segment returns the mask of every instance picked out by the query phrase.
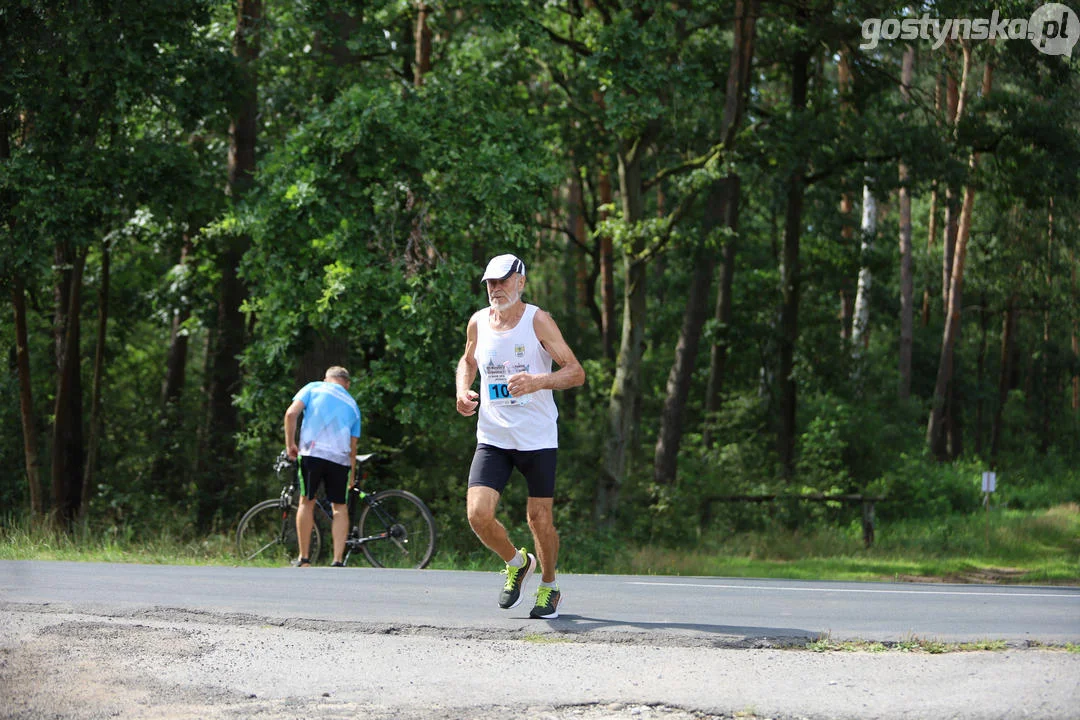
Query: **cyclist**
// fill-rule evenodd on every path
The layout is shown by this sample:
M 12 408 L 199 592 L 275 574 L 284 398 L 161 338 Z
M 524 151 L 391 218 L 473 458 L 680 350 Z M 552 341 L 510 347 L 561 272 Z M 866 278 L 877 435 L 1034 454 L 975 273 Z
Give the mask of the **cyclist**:
M 501 557 L 506 564 L 507 579 L 498 601 L 502 609 L 515 608 L 521 601 L 526 583 L 536 568 L 537 558 L 524 548 L 518 550 L 495 515 L 499 500 L 515 466 L 524 475 L 528 488 L 527 517 L 543 573 L 530 618 L 557 618 L 561 594 L 556 579 L 559 539 L 552 519 L 557 447 L 557 411 L 552 392 L 584 384 L 585 373 L 550 314 L 520 299 L 527 279 L 524 263 L 512 254 L 492 257 L 483 274 L 490 306 L 472 315 L 467 326 L 467 342 L 456 372 L 456 410 L 465 417 L 478 413 L 477 443 L 470 470 L 467 495 L 467 513 L 470 525 L 482 543 Z M 480 376 L 481 393 L 470 390 L 478 371 Z M 552 360 L 560 367 L 552 373 Z
M 324 380 L 308 383 L 294 397 L 284 416 L 286 451 L 290 459 L 299 459 L 300 497 L 296 520 L 299 548 L 298 567 L 310 566 L 309 548 L 314 517 L 315 495 L 321 483 L 333 508 L 332 531 L 334 566 L 342 568 L 349 521 L 346 501 L 348 489 L 355 481 L 355 462 L 357 445 L 361 432 L 361 414 L 356 402 L 348 391 L 351 381 L 348 371 L 341 366 L 332 366 L 325 373 Z M 298 446 L 296 439 L 296 426 L 301 413 L 304 417 Z

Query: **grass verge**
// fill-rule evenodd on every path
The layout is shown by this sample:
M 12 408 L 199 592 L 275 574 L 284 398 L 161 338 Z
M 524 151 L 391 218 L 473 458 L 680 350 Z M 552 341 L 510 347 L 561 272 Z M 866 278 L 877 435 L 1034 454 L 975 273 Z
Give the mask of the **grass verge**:
M 624 565 L 614 573 L 863 581 L 898 581 L 1063 585 L 1080 585 L 1080 505 L 1069 504 L 1038 511 L 993 511 L 988 519 L 980 513 L 937 520 L 880 525 L 874 546 L 863 548 L 860 528 L 815 527 L 807 530 L 776 528 L 767 533 L 757 532 L 705 537 L 692 549 L 671 549 L 655 546 L 639 546 L 627 554 Z
M 996 511 L 991 514 L 989 529 L 982 514 L 952 517 L 932 522 L 905 522 L 880 525 L 876 545 L 864 549 L 859 528 L 818 527 L 802 530 L 775 528 L 762 532 L 704 536 L 692 547 L 668 548 L 656 545 L 623 545 L 618 537 L 606 540 L 603 545 L 563 542 L 560 565 L 563 572 L 692 576 L 743 577 L 814 580 L 997 583 L 1051 585 L 1080 585 L 1080 505 L 1069 504 L 1038 511 Z M 239 565 L 230 532 L 191 539 L 189 532 L 160 529 L 149 535 L 128 528 L 78 529 L 69 535 L 8 518 L 0 524 L 0 559 L 28 559 L 175 564 Z M 476 542 L 467 553 L 441 549 L 430 567 L 441 569 L 496 570 L 497 562 Z

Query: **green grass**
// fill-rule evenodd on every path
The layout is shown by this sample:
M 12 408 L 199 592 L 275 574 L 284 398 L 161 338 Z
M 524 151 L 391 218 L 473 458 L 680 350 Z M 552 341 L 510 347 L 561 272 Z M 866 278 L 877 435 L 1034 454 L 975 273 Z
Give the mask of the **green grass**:
M 672 549 L 645 545 L 632 550 L 616 573 L 877 581 L 924 581 L 1080 585 L 1080 506 L 1071 504 L 1040 511 L 992 511 L 989 521 L 982 513 L 933 521 L 906 522 L 878 525 L 876 542 L 869 550 L 863 546 L 858 528 L 815 527 L 809 530 L 772 529 L 769 533 L 742 533 L 724 537 L 705 537 L 693 549 Z
M 863 548 L 859 527 L 815 527 L 803 530 L 776 528 L 763 532 L 703 536 L 693 547 L 668 548 L 657 545 L 625 544 L 618 538 L 563 543 L 560 565 L 562 572 L 771 578 L 817 580 L 955 582 L 1080 585 L 1080 506 L 1072 503 L 1041 511 L 992 511 L 988 533 L 983 513 L 926 521 L 879 524 L 876 543 L 870 549 Z M 137 532 L 131 528 L 95 530 L 82 528 L 69 535 L 8 518 L 0 527 L 0 559 L 30 559 L 177 564 L 237 565 L 231 533 L 192 538 L 190 531 L 158 529 L 153 534 Z M 470 536 L 467 551 L 455 551 L 445 538 L 431 567 L 440 569 L 497 570 L 498 562 Z
M 231 536 L 214 534 L 200 539 L 186 539 L 167 530 L 151 535 L 143 535 L 112 528 L 101 531 L 92 531 L 82 526 L 70 534 L 58 532 L 44 527 L 31 527 L 24 523 L 14 523 L 0 527 L 0 559 L 25 559 L 157 564 L 210 565 L 237 565 Z

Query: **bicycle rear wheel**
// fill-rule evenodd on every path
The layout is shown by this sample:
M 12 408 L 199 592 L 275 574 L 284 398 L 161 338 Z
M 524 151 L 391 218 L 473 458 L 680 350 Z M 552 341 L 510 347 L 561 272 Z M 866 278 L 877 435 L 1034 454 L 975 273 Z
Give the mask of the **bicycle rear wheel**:
M 424 568 L 429 564 L 435 552 L 436 538 L 435 521 L 430 511 L 420 498 L 404 490 L 386 490 L 374 494 L 366 500 L 359 516 L 358 525 L 361 538 L 366 540 L 361 546 L 362 553 L 373 566 L 388 568 Z
M 299 558 L 299 548 L 296 529 L 296 506 L 282 508 L 279 499 L 271 499 L 259 503 L 247 511 L 239 523 L 236 536 L 237 550 L 242 561 L 249 562 L 261 561 L 277 565 L 287 565 Z M 321 547 L 321 534 L 316 522 L 313 526 L 309 555 L 312 564 L 316 563 Z

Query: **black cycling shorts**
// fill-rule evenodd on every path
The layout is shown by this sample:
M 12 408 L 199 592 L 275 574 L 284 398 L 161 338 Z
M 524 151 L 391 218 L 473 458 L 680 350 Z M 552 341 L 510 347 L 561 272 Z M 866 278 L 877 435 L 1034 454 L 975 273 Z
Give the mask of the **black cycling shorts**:
M 491 488 L 502 494 L 514 468 L 518 469 L 527 481 L 528 497 L 545 498 L 552 498 L 554 494 L 557 450 L 553 448 L 530 451 L 509 450 L 481 443 L 477 445 L 470 469 L 468 487 L 478 486 Z
M 300 456 L 299 461 L 299 477 L 301 494 L 310 499 L 314 499 L 320 484 L 325 487 L 326 496 L 331 503 L 342 504 L 346 503 L 350 467 L 318 457 Z

